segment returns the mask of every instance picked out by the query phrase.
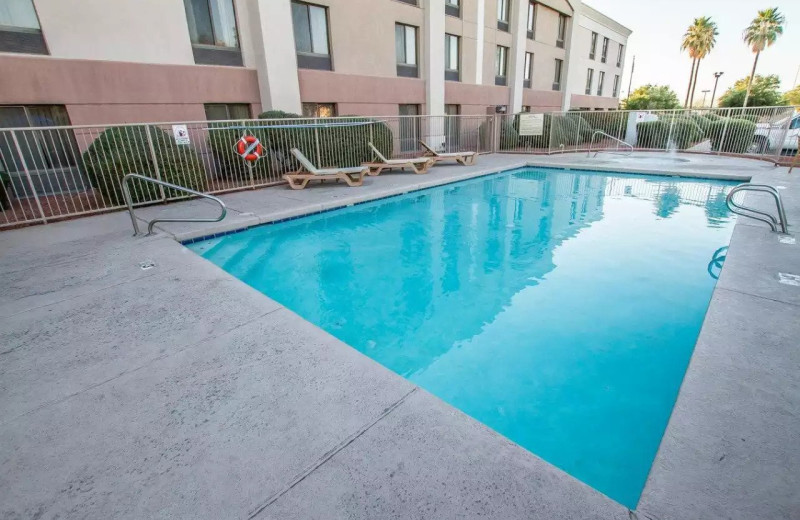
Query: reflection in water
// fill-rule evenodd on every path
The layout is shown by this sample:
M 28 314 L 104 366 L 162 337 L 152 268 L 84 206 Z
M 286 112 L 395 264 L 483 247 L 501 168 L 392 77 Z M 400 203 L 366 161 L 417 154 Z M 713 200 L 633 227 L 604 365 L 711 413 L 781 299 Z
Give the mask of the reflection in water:
M 258 228 L 192 245 L 197 252 L 367 355 L 624 504 L 635 506 L 662 434 L 706 310 L 714 281 L 707 272 L 711 251 L 728 242 L 732 224 L 723 200 L 731 184 L 665 178 L 526 169 Z

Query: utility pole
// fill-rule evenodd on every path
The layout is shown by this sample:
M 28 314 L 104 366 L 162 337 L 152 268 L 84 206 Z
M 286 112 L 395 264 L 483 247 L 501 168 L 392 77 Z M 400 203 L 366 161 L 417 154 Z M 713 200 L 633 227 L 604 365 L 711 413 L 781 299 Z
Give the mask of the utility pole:
M 632 61 L 631 71 L 630 75 L 629 84 L 626 100 L 630 97 L 631 93 L 631 91 L 632 79 L 635 67 L 635 56 L 634 54 Z
M 724 73 L 725 72 L 714 72 L 715 82 L 713 90 L 711 99 L 710 108 L 714 108 L 713 107 L 715 96 L 716 91 L 719 79 Z
M 711 91 L 707 89 L 701 91 L 704 95 L 702 105 L 703 109 L 705 106 L 705 104 L 707 93 Z

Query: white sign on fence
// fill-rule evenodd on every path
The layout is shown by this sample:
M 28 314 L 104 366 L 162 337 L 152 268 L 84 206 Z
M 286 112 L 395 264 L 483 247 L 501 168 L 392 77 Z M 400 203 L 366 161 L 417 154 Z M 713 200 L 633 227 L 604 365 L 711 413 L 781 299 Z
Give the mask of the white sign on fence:
M 188 132 L 187 125 L 172 125 L 172 130 L 176 145 L 190 145 L 190 140 Z
M 544 114 L 533 114 L 523 113 L 519 115 L 519 136 L 540 136 L 543 134 L 544 118 Z

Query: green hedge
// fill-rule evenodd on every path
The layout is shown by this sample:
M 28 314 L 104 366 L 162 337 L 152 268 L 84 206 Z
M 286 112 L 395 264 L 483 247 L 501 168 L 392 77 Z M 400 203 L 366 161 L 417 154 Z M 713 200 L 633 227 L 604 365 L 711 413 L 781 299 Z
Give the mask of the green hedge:
M 151 136 L 160 178 L 165 181 L 202 192 L 206 186 L 206 172 L 194 149 L 187 145 L 176 145 L 172 136 L 156 127 L 148 126 L 110 127 L 96 138 L 83 155 L 83 161 L 87 175 L 92 186 L 101 192 L 106 202 L 112 205 L 124 205 L 121 184 L 122 178 L 129 173 L 136 173 L 156 178 L 156 169 L 148 146 L 146 128 Z M 148 183 L 131 182 L 131 195 L 134 202 L 157 201 L 160 197 L 159 187 Z M 165 188 L 167 197 L 176 196 L 181 192 Z
M 746 120 L 756 124 L 760 122 L 760 117 L 754 114 L 745 114 L 741 115 L 737 115 L 736 118 Z
M 714 122 L 710 128 L 709 132 L 712 143 L 712 150 L 730 153 L 747 153 L 752 145 L 756 129 L 756 124 L 751 121 L 739 118 L 725 118 Z
M 686 117 L 666 117 L 656 121 L 642 122 L 637 124 L 637 147 L 642 148 L 667 149 L 672 139 L 677 149 L 687 149 L 703 139 L 705 135 L 700 126 L 694 121 Z

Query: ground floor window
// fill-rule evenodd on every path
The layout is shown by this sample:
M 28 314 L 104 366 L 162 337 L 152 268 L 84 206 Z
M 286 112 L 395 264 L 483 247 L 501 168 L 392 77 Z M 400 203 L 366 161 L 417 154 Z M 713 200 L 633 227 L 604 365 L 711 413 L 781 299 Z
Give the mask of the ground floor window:
M 24 171 L 24 165 L 30 170 L 47 170 L 74 167 L 79 153 L 72 129 L 60 129 L 56 130 L 21 130 L 15 133 L 18 142 L 15 143 L 10 133 L 0 133 L 0 170 L 11 173 Z M 0 106 L 0 128 L 32 128 L 70 125 L 70 120 L 65 107 L 61 105 L 17 105 L 13 106 Z
M 252 117 L 249 104 L 206 104 L 205 107 L 206 119 L 210 121 L 231 120 L 240 120 L 249 119 Z
M 445 117 L 444 126 L 446 152 L 458 150 L 461 136 L 460 127 L 460 118 L 456 117 Z M 456 116 L 460 115 L 460 105 L 456 104 L 445 104 L 445 114 L 448 116 Z
M 336 103 L 303 103 L 302 108 L 303 116 L 308 117 L 320 118 L 327 117 L 333 117 L 337 116 Z
M 402 152 L 416 150 L 418 146 L 418 141 L 421 135 L 421 131 L 420 118 L 414 117 L 402 117 L 399 122 L 399 131 L 400 149 Z M 401 104 L 399 107 L 399 116 L 416 116 L 420 115 L 420 105 L 416 104 Z

